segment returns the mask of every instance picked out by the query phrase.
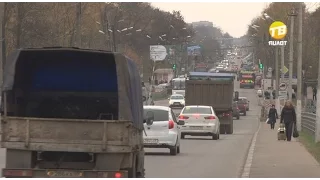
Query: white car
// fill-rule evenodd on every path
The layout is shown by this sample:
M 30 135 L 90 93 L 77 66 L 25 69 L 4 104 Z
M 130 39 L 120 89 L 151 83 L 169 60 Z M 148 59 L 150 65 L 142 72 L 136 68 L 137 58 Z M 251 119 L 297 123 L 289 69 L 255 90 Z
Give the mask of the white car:
M 179 94 L 174 94 L 170 96 L 171 97 L 167 99 L 169 99 L 169 107 L 172 108 L 176 107 L 181 108 L 183 108 L 185 105 L 185 99 L 183 95 Z
M 218 117 L 211 106 L 185 106 L 182 110 L 178 118 L 180 122 L 184 120 L 185 124 L 181 126 L 181 138 L 184 139 L 185 135 L 198 136 L 212 136 L 212 139 L 215 140 L 219 139 L 220 129 L 220 122 Z
M 257 93 L 258 97 L 262 97 L 263 96 L 263 92 L 260 88 L 258 91 L 257 89 Z
M 163 106 L 144 106 L 144 126 L 145 132 L 144 137 L 144 148 L 170 148 L 170 155 L 177 155 L 180 151 L 180 146 L 181 134 L 179 125 L 184 125 L 183 121 L 178 122 L 171 108 Z

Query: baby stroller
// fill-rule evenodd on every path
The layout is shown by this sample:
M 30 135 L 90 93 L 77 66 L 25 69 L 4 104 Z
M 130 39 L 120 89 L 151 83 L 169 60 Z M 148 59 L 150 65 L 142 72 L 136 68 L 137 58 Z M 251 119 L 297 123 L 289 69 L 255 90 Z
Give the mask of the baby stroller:
M 280 125 L 278 129 L 278 140 L 286 140 L 286 132 L 285 125 L 282 123 L 280 123 Z

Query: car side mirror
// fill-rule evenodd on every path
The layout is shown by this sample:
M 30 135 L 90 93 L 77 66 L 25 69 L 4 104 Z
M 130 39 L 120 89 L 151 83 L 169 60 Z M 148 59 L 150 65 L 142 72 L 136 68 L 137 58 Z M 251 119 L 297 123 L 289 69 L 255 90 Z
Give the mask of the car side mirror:
M 178 123 L 178 125 L 185 125 L 185 121 L 183 121 L 179 120 Z
M 148 111 L 146 114 L 146 124 L 148 125 L 152 125 L 154 120 L 154 113 L 152 111 Z
M 170 100 L 170 98 L 167 99 Z

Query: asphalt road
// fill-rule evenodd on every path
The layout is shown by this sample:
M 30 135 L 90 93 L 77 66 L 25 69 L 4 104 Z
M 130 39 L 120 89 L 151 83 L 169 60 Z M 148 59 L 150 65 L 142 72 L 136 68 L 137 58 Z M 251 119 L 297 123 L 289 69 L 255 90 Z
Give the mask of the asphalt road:
M 241 176 L 242 170 L 247 156 L 247 152 L 253 136 L 258 127 L 258 116 L 259 112 L 258 103 L 258 99 L 256 96 L 256 90 L 250 89 L 239 89 L 239 83 L 235 82 L 235 88 L 239 93 L 239 97 L 244 96 L 248 98 L 250 102 L 250 109 L 247 113 L 247 116 L 241 116 L 239 120 L 234 120 L 234 134 L 230 135 L 220 135 L 220 140 L 215 141 L 210 139 L 210 137 L 196 137 L 186 136 L 186 139 L 181 140 L 181 153 L 176 156 L 171 156 L 168 149 L 146 149 L 146 157 L 145 161 L 146 177 L 151 178 L 236 178 Z M 168 106 L 168 100 L 156 101 L 156 105 Z M 179 113 L 179 109 L 174 111 Z

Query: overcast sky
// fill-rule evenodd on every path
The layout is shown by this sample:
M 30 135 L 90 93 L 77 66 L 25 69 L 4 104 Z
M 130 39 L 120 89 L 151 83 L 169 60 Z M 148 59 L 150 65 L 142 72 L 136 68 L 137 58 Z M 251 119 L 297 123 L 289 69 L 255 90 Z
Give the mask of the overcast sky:
M 186 22 L 205 21 L 211 21 L 216 26 L 221 28 L 224 32 L 228 32 L 232 36 L 239 37 L 245 34 L 248 26 L 253 18 L 260 15 L 263 9 L 267 7 L 268 3 L 259 2 L 253 3 L 229 3 L 231 2 L 222 3 L 214 2 L 210 3 L 198 2 L 200 3 L 183 2 L 179 3 L 179 2 L 174 3 L 164 2 L 153 2 L 152 5 L 161 9 L 167 11 L 179 10 L 184 17 Z M 314 9 L 319 4 L 311 3 L 307 3 L 307 8 Z

